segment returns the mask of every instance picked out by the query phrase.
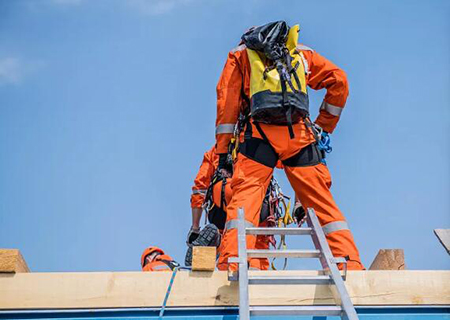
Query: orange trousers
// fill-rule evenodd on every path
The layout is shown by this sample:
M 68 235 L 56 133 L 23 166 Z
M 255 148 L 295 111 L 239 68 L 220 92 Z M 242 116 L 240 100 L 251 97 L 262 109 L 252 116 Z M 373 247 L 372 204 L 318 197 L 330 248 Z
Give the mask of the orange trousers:
M 334 257 L 346 257 L 348 269 L 353 270 L 360 270 L 364 269 L 351 233 L 343 215 L 337 206 L 330 191 L 331 179 L 328 169 L 325 164 L 303 167 L 284 167 L 285 172 L 297 196 L 305 208 L 313 207 L 322 226 Z M 273 169 L 257 162 L 239 153 L 234 169 L 234 174 L 231 186 L 233 194 L 227 209 L 227 227 L 221 243 L 218 265 L 219 270 L 237 270 L 237 264 L 228 264 L 228 258 L 237 256 L 237 233 L 236 222 L 238 217 L 237 211 L 241 206 L 244 210 L 246 222 L 251 225 L 257 226 L 259 222 L 260 207 L 273 173 Z M 260 124 L 270 143 L 282 161 L 295 155 L 303 148 L 315 141 L 311 131 L 301 122 L 293 126 L 295 137 L 290 139 L 287 127 Z M 247 249 L 258 249 L 256 237 L 252 235 L 247 235 Z M 256 268 L 260 267 L 260 262 L 252 258 L 249 262 L 250 267 Z M 253 125 L 253 137 L 262 138 Z
M 269 260 L 262 258 L 252 259 L 252 264 L 250 265 L 250 269 L 267 270 L 269 269 Z M 220 181 L 214 185 L 213 190 L 213 200 L 216 206 L 220 207 L 221 198 L 222 190 L 222 181 Z M 255 249 L 269 249 L 269 236 L 259 235 L 256 238 Z M 231 183 L 232 179 L 228 179 L 227 183 L 225 186 L 225 203 L 224 208 L 227 213 L 229 207 L 225 204 L 229 204 L 232 198 L 232 194 Z M 258 219 L 259 226 L 264 227 L 268 225 L 264 222 L 260 224 Z M 222 245 L 218 249 L 219 256 L 221 254 Z M 258 209 L 259 211 L 261 208 L 261 204 Z M 267 186 L 266 188 L 263 190 L 267 190 Z

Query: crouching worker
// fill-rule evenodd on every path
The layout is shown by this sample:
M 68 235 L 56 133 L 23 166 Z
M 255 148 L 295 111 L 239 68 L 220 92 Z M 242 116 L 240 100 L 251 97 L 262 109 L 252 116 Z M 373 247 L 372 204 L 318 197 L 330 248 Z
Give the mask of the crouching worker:
M 171 271 L 176 267 L 180 265 L 169 256 L 165 254 L 163 250 L 157 247 L 147 247 L 144 251 L 141 257 L 141 263 L 142 271 Z
M 200 231 L 200 222 L 207 193 L 212 191 L 210 187 L 213 179 L 216 179 L 215 174 L 218 164 L 218 157 L 216 153 L 214 145 L 210 150 L 205 153 L 200 168 L 194 181 L 194 185 L 192 188 L 191 202 L 192 220 L 192 224 L 187 236 L 186 245 L 187 243 L 188 248 L 185 259 L 185 265 L 190 266 L 192 262 L 192 246 L 214 246 L 218 247 L 220 243 L 220 233 L 222 232 L 226 217 L 225 211 L 218 212 L 218 215 L 223 215 L 222 219 L 209 220 L 210 224 L 207 225 Z M 231 199 L 231 188 L 225 182 L 222 189 L 222 178 L 216 187 L 223 191 L 223 205 Z M 224 221 L 220 224 L 220 220 Z
M 206 152 L 192 188 L 191 202 L 192 216 L 192 225 L 187 237 L 187 241 L 188 248 L 185 259 L 186 266 L 190 266 L 192 262 L 192 246 L 216 246 L 220 250 L 220 238 L 226 228 L 234 228 L 235 226 L 226 224 L 227 216 L 227 204 L 230 203 L 232 196 L 231 183 L 233 171 L 230 164 L 226 175 L 217 170 L 219 163 L 219 157 L 216 153 L 216 149 L 214 145 L 210 150 Z M 264 227 L 269 226 L 268 220 L 276 221 L 273 219 L 269 219 L 270 213 L 269 202 L 269 188 L 267 191 L 266 196 L 261 206 L 260 222 L 259 226 Z M 260 259 L 255 259 L 250 267 L 251 269 L 266 270 L 270 267 L 268 259 L 262 258 Z M 270 237 L 263 235 L 257 235 L 256 249 L 269 249 Z M 200 231 L 200 224 L 203 208 L 205 209 L 209 223 Z

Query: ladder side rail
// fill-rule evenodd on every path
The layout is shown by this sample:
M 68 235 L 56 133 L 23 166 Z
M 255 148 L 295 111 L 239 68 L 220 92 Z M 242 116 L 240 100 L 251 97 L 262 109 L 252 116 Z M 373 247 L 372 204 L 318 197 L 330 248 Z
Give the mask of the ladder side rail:
M 244 210 L 241 206 L 238 210 L 238 244 L 239 266 L 239 270 L 238 274 L 239 280 L 239 320 L 250 320 L 249 296 L 248 287 L 249 283 L 248 276 L 247 247 L 246 240 L 246 236 L 245 217 Z
M 358 320 L 359 318 L 354 307 L 346 288 L 340 272 L 336 264 L 330 248 L 326 239 L 325 235 L 313 208 L 307 208 L 307 225 L 313 229 L 312 235 L 312 239 L 316 249 L 322 252 L 320 259 L 323 268 L 326 274 L 330 275 L 333 283 L 329 286 L 336 302 L 336 303 L 342 307 L 342 318 L 348 320 Z

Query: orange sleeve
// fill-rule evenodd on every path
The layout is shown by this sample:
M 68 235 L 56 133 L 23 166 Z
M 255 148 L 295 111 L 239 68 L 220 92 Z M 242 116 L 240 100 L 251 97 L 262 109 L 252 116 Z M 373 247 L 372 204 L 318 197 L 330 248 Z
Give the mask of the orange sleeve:
M 315 90 L 317 90 L 325 88 L 327 91 L 318 116 L 315 123 L 331 134 L 334 130 L 339 120 L 340 115 L 345 105 L 349 92 L 349 90 L 346 73 L 330 61 L 323 57 L 319 54 L 312 50 L 302 51 L 308 63 L 309 72 L 308 79 L 308 86 Z
M 204 154 L 203 160 L 194 182 L 194 186 L 192 187 L 191 204 L 191 208 L 201 208 L 205 199 L 206 193 L 211 181 L 211 179 L 216 169 L 215 159 L 217 156 L 215 153 L 215 149 L 214 147 Z
M 228 145 L 233 135 L 235 125 L 238 119 L 242 98 L 241 94 L 243 78 L 243 75 L 239 64 L 239 60 L 235 52 L 230 52 L 224 68 L 217 85 L 217 107 L 216 130 L 216 149 L 217 154 L 228 153 Z

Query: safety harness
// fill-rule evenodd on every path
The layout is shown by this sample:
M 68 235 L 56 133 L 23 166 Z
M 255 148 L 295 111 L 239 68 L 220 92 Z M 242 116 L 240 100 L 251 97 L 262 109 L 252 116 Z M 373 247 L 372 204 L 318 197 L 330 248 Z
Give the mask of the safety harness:
M 226 215 L 225 208 L 227 204 L 225 194 L 225 190 L 227 179 L 218 169 L 214 174 L 210 184 L 207 190 L 203 207 L 206 212 L 206 217 L 209 222 L 217 226 L 218 230 L 223 230 L 225 226 L 226 219 Z M 213 199 L 213 190 L 215 185 L 220 182 L 222 181 L 221 193 L 220 206 L 218 207 L 215 203 Z

